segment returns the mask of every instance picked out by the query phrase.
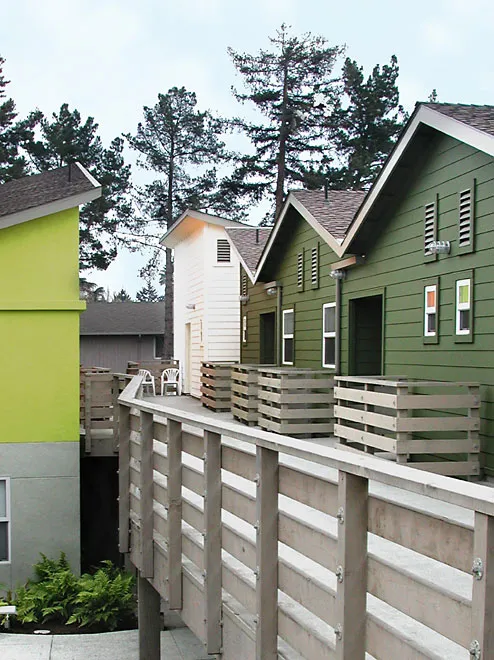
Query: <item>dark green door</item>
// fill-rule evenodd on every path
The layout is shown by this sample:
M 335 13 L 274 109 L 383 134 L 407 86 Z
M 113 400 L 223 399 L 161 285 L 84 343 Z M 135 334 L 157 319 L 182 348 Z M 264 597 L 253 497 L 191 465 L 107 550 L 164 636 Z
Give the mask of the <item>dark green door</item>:
M 383 302 L 383 295 L 377 295 L 351 300 L 350 304 L 350 375 L 369 376 L 382 375 L 382 352 Z
M 269 313 L 260 314 L 260 364 L 276 364 L 276 315 L 274 311 Z

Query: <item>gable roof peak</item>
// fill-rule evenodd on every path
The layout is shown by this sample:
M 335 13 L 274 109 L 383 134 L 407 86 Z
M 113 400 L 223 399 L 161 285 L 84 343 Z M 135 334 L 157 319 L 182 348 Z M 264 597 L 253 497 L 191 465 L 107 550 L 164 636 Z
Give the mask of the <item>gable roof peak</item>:
M 421 102 L 416 104 L 416 108 L 424 107 L 440 113 L 450 118 L 461 122 L 483 132 L 494 135 L 494 106 L 490 105 L 465 104 L 461 103 L 443 103 Z

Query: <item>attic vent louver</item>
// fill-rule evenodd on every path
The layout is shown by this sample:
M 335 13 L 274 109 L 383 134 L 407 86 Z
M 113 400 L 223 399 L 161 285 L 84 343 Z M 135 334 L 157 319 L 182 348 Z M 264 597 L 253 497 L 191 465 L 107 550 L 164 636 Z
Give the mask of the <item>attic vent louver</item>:
M 241 290 L 241 294 L 242 296 L 246 296 L 247 294 L 247 276 L 245 272 L 242 273 Z
M 462 247 L 470 245 L 472 237 L 472 192 L 470 188 L 461 192 L 459 198 L 459 246 Z
M 436 240 L 436 205 L 433 201 L 425 206 L 424 233 L 424 253 L 427 255 L 432 254 L 428 248 L 429 244 Z
M 297 287 L 302 288 L 303 286 L 304 273 L 303 252 L 299 252 L 297 256 Z
M 311 282 L 313 287 L 316 287 L 318 284 L 318 270 L 319 272 L 318 263 L 318 247 L 313 247 L 311 253 Z
M 217 263 L 230 263 L 231 260 L 230 245 L 227 239 L 217 239 Z

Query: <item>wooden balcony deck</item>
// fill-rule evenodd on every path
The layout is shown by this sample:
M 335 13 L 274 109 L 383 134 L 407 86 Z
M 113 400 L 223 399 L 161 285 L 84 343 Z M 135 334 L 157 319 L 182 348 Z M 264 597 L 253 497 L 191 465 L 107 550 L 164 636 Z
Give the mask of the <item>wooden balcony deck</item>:
M 494 490 L 330 446 L 334 439 L 299 440 L 248 427 L 232 420 L 230 414 L 206 412 L 199 403 L 186 397 L 138 398 L 138 376 L 120 396 L 120 546 L 139 570 L 141 639 L 159 640 L 154 631 L 159 622 L 159 596 L 164 597 L 205 644 L 207 652 L 236 660 L 255 658 L 335 658 L 348 660 L 412 658 L 459 659 L 494 657 L 494 629 L 493 612 Z M 159 657 L 159 641 L 141 647 L 141 659 L 152 660 Z

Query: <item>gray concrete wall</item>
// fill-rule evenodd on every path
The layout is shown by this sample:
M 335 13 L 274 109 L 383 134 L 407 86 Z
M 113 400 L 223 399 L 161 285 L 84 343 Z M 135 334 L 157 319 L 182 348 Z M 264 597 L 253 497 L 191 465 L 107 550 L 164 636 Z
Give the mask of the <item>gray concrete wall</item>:
M 93 336 L 85 335 L 80 337 L 80 360 L 82 365 L 86 367 L 103 367 L 115 372 L 125 373 L 128 361 L 154 360 L 154 336 Z
M 61 550 L 65 552 L 74 571 L 79 572 L 80 564 L 79 442 L 65 442 L 61 443 L 0 443 L 0 477 L 10 477 L 11 497 L 11 563 L 0 563 L 0 583 L 7 588 L 14 589 L 32 575 L 32 566 L 40 559 L 40 551 L 49 556 L 57 557 Z

